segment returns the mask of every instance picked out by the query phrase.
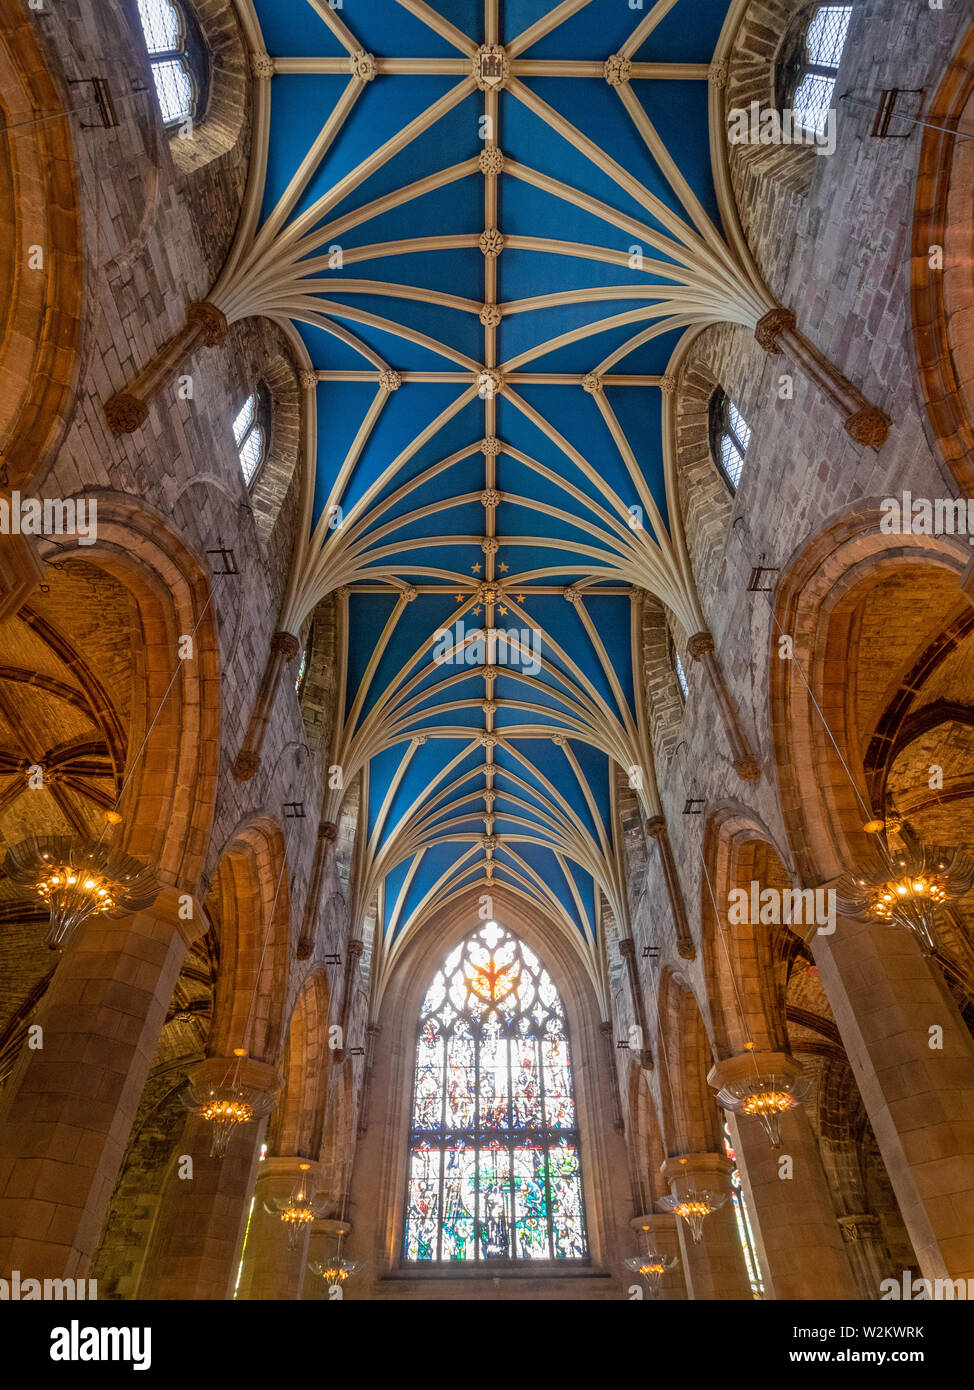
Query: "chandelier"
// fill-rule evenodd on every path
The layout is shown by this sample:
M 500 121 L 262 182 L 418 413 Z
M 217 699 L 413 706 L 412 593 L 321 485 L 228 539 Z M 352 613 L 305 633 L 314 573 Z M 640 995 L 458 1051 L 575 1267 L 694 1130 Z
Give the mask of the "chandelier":
M 727 1083 L 718 1093 L 716 1099 L 718 1105 L 737 1114 L 758 1118 L 768 1135 L 772 1147 L 779 1148 L 781 1141 L 780 1127 L 782 1115 L 797 1107 L 807 1098 L 811 1085 L 811 1078 L 803 1074 L 792 1076 L 757 1076 L 743 1081 Z
M 882 922 L 907 928 L 919 942 L 924 951 L 932 954 L 940 948 L 938 926 L 943 906 L 962 897 L 974 886 L 974 857 L 965 849 L 927 845 L 895 811 L 882 820 L 870 820 L 864 827 L 875 839 L 875 855 L 871 865 L 843 878 L 838 886 L 837 900 L 840 911 L 861 920 Z
M 304 1162 L 299 1165 L 300 1170 L 299 1175 L 289 1196 L 285 1199 L 271 1199 L 271 1203 L 265 1203 L 265 1210 L 272 1214 L 276 1211 L 282 1222 L 287 1225 L 289 1238 L 288 1243 L 291 1249 L 296 1247 L 303 1232 L 323 1213 L 325 1203 L 313 1200 L 307 1189 L 308 1185 L 305 1175 L 311 1169 L 311 1163 Z
M 240 1126 L 254 1121 L 269 1113 L 274 1103 L 273 1095 L 264 1090 L 241 1083 L 240 1074 L 242 1063 L 247 1054 L 246 1049 L 234 1049 L 235 1063 L 230 1064 L 222 1082 L 214 1086 L 197 1086 L 191 1083 L 182 1094 L 183 1103 L 190 1112 L 212 1126 L 210 1157 L 221 1158 L 225 1156 L 231 1138 Z
M 314 1274 L 322 1278 L 330 1287 L 336 1285 L 340 1286 L 346 1282 L 348 1278 L 356 1273 L 358 1269 L 358 1263 L 342 1259 L 337 1259 L 330 1263 L 316 1261 L 309 1263 L 308 1268 Z
M 87 838 L 64 836 L 31 836 L 8 849 L 4 861 L 4 872 L 13 883 L 36 894 L 44 901 L 50 911 L 50 929 L 46 942 L 53 950 L 63 947 L 76 929 L 93 916 L 123 917 L 151 906 L 162 888 L 154 872 L 139 860 L 120 851 L 109 844 Z
M 677 1260 L 675 1256 L 668 1256 L 652 1251 L 644 1255 L 630 1258 L 624 1261 L 625 1267 L 642 1276 L 647 1282 L 653 1295 L 658 1295 L 664 1274 L 676 1266 Z
M 727 1201 L 727 1194 L 713 1194 L 706 1190 L 698 1191 L 690 1188 L 683 1196 L 673 1195 L 662 1197 L 658 1203 L 666 1212 L 674 1214 L 682 1218 L 688 1226 L 694 1243 L 700 1243 L 704 1219 L 720 1208 Z

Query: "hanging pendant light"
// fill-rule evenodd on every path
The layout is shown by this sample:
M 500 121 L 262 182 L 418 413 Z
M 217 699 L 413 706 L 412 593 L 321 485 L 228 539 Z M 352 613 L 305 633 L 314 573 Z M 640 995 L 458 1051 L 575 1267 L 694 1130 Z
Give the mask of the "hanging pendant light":
M 624 1261 L 625 1267 L 645 1278 L 654 1297 L 659 1294 L 664 1274 L 676 1266 L 677 1260 L 675 1256 L 667 1256 L 653 1250 L 644 1255 L 629 1258 Z
M 881 922 L 904 927 L 916 938 L 925 952 L 931 954 L 940 949 L 938 927 L 944 906 L 964 896 L 974 885 L 974 856 L 966 849 L 927 845 L 895 811 L 887 814 L 885 820 L 869 820 L 863 828 L 875 837 L 872 862 L 842 879 L 837 888 L 837 901 L 840 911 L 859 920 Z
M 309 1191 L 309 1184 L 306 1175 L 311 1170 L 311 1163 L 305 1162 L 299 1165 L 299 1174 L 289 1196 L 284 1199 L 272 1199 L 270 1203 L 264 1203 L 265 1210 L 272 1214 L 276 1213 L 289 1229 L 289 1248 L 294 1249 L 299 1241 L 301 1234 L 323 1214 L 327 1202 L 315 1200 Z
M 781 1140 L 780 1127 L 782 1115 L 799 1106 L 807 1097 L 811 1088 L 811 1078 L 803 1073 L 793 1076 L 757 1076 L 741 1081 L 728 1083 L 717 1093 L 716 1101 L 722 1108 L 744 1116 L 759 1118 L 774 1149 L 780 1147 Z
M 234 1049 L 235 1063 L 230 1064 L 222 1082 L 218 1085 L 200 1086 L 191 1083 L 182 1094 L 183 1103 L 190 1112 L 212 1126 L 210 1156 L 222 1159 L 225 1155 L 231 1138 L 240 1127 L 268 1114 L 274 1105 L 274 1096 L 263 1090 L 242 1083 L 240 1074 L 243 1061 L 247 1056 L 247 1049 Z
M 704 1219 L 723 1206 L 727 1199 L 727 1194 L 713 1194 L 706 1190 L 689 1189 L 683 1196 L 671 1195 L 663 1197 L 659 1200 L 659 1204 L 666 1212 L 674 1214 L 682 1218 L 689 1228 L 694 1243 L 700 1243 Z
M 120 919 L 151 906 L 162 888 L 154 872 L 139 860 L 104 842 L 82 837 L 60 836 L 31 836 L 8 849 L 4 859 L 4 872 L 11 882 L 39 896 L 49 908 L 51 927 L 46 942 L 51 949 L 61 949 L 80 925 L 97 915 Z
M 330 1263 L 318 1261 L 309 1263 L 308 1268 L 314 1274 L 322 1278 L 329 1286 L 344 1284 L 348 1279 L 358 1271 L 358 1262 L 338 1259 Z

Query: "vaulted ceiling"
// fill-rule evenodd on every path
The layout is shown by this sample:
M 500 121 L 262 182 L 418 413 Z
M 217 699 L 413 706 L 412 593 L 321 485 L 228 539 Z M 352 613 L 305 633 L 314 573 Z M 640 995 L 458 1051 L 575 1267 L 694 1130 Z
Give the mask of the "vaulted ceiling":
M 237 244 L 212 298 L 232 321 L 262 313 L 283 324 L 310 368 L 305 520 L 282 625 L 296 633 L 324 595 L 338 590 L 346 616 L 342 708 L 330 761 L 367 780 L 367 838 L 360 863 L 357 912 L 378 901 L 382 975 L 408 933 L 457 896 L 504 889 L 565 927 L 600 987 L 599 921 L 603 899 L 624 928 L 626 911 L 615 808 L 616 767 L 629 777 L 648 815 L 659 811 L 638 658 L 639 593 L 665 603 L 688 634 L 704 628 L 674 500 L 672 367 L 695 333 L 718 320 L 754 325 L 771 305 L 732 222 L 713 124 L 718 93 L 710 65 L 726 45 L 727 0 L 663 0 L 634 10 L 620 0 L 388 0 L 332 8 L 323 0 L 257 0 L 245 20 L 259 78 L 253 172 Z M 518 633 L 492 657 L 475 636 L 483 628 Z

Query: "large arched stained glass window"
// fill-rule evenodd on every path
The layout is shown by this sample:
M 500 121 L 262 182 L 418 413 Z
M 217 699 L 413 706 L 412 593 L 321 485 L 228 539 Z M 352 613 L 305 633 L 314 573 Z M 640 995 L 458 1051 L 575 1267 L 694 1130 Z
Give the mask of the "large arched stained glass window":
M 555 986 L 535 954 L 508 931 L 489 921 L 453 949 L 431 984 L 424 1001 L 418 1031 L 405 1217 L 404 1258 L 408 1261 L 464 1261 L 585 1260 L 587 1256 L 576 1111 L 565 1013 Z

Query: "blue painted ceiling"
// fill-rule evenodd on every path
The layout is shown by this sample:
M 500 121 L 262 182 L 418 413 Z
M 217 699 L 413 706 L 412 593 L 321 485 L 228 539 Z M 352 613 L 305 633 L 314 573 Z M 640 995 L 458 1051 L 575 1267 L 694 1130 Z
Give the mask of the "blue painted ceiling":
M 428 7 L 378 0 L 347 0 L 326 24 L 324 0 L 254 0 L 266 50 L 276 59 L 348 59 L 349 43 L 378 59 L 450 59 L 455 71 L 375 75 L 366 85 L 275 235 L 290 247 L 291 281 L 262 307 L 296 324 L 314 368 L 324 375 L 316 388 L 317 468 L 310 528 L 330 567 L 328 582 L 309 579 L 302 592 L 308 612 L 328 586 L 348 585 L 348 670 L 335 757 L 367 772 L 368 881 L 387 946 L 453 894 L 502 886 L 520 893 L 596 952 L 600 892 L 610 898 L 616 840 L 612 765 L 645 760 L 645 714 L 633 686 L 631 585 L 617 559 L 634 541 L 633 506 L 649 540 L 668 544 L 659 387 L 612 377 L 661 377 L 688 321 L 667 299 L 700 252 L 702 223 L 721 229 L 711 172 L 706 71 L 727 12 L 727 0 L 679 0 L 629 56 L 637 64 L 704 64 L 691 77 L 633 76 L 629 85 L 687 184 L 675 187 L 601 69 L 653 9 L 632 9 L 622 0 L 590 0 L 518 54 L 516 61 L 599 63 L 590 76 L 513 72 L 493 97 L 470 81 L 471 54 L 486 40 L 484 0 L 436 0 Z M 276 73 L 271 82 L 268 156 L 261 219 L 269 219 L 348 85 L 346 71 Z M 527 657 L 485 680 L 487 653 L 475 642 L 463 661 L 437 662 L 437 634 L 458 622 L 526 633 Z M 498 40 L 505 47 L 555 8 L 542 0 L 500 0 Z M 449 93 L 455 98 L 435 122 L 361 178 L 363 162 Z M 457 165 L 460 174 L 385 208 L 377 201 Z M 499 179 L 485 178 L 477 159 L 494 144 L 506 161 Z M 492 262 L 478 243 L 489 224 L 503 233 L 504 249 Z M 375 404 L 383 369 L 399 372 L 402 383 Z M 487 330 L 478 315 L 486 301 L 501 306 L 501 325 Z M 430 15 L 449 19 L 470 46 L 438 33 Z M 604 409 L 580 377 L 600 374 Z M 611 173 L 586 138 L 635 182 Z M 479 377 L 489 367 L 502 375 L 498 392 Z M 628 458 L 609 428 L 612 415 L 631 452 Z M 511 381 L 512 371 L 561 379 Z

